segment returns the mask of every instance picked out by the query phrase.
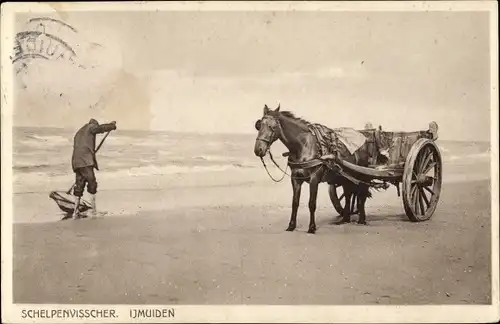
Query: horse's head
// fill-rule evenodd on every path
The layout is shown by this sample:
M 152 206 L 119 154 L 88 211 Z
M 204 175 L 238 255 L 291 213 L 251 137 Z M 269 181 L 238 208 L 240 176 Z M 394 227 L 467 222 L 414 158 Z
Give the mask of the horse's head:
M 259 157 L 265 156 L 271 145 L 273 143 L 278 139 L 280 135 L 281 129 L 278 117 L 278 113 L 280 109 L 280 105 L 272 112 L 265 104 L 264 110 L 263 117 L 255 122 L 255 127 L 258 131 L 258 133 L 255 144 L 254 151 L 255 155 Z

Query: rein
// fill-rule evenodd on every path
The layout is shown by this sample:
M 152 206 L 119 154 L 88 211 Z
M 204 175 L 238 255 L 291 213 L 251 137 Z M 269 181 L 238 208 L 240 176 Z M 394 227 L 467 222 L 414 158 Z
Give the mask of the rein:
M 283 173 L 283 177 L 282 175 L 281 179 L 277 180 L 271 175 L 263 158 L 264 157 L 260 157 L 262 163 L 269 177 L 275 182 L 280 182 L 284 179 L 285 175 L 288 175 L 285 170 L 284 172 L 276 163 L 272 157 L 272 155 L 270 155 L 273 162 Z
M 270 150 L 268 152 L 271 160 L 276 167 L 281 171 L 283 172 L 283 177 L 282 175 L 281 179 L 277 180 L 271 175 L 263 158 L 264 157 L 260 157 L 260 158 L 265 169 L 270 178 L 275 182 L 281 182 L 287 174 L 291 179 L 304 180 L 306 180 L 312 178 L 312 176 L 316 175 L 322 169 L 324 165 L 322 162 L 320 163 L 315 164 L 311 166 L 307 166 L 304 168 L 308 168 L 316 166 L 321 165 L 321 167 L 311 175 L 308 177 L 295 177 L 292 175 L 287 173 L 288 165 L 287 166 L 285 170 L 282 169 L 275 160 Z M 290 161 L 289 164 L 291 164 Z

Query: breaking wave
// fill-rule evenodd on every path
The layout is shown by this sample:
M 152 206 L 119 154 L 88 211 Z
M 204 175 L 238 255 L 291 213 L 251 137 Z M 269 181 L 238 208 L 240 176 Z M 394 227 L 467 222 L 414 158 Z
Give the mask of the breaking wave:
M 263 167 L 253 153 L 253 137 L 231 137 L 219 135 L 208 135 L 135 131 L 120 131 L 110 135 L 97 155 L 100 168 L 98 177 L 118 178 L 135 177 L 150 177 L 192 173 L 235 171 Z M 73 130 L 49 129 L 37 129 L 17 129 L 14 138 L 13 170 L 16 179 L 20 179 L 22 185 L 49 183 L 61 179 L 65 181 L 74 177 L 71 166 Z M 476 163 L 487 163 L 490 156 L 490 144 L 486 142 L 471 142 L 439 141 L 438 146 L 442 154 L 443 162 L 449 166 L 467 166 Z M 282 166 L 286 166 L 286 160 L 276 161 Z M 100 142 L 103 135 L 99 135 L 96 142 Z M 274 168 L 271 162 L 267 167 Z
M 28 135 L 19 142 L 22 144 L 31 147 L 38 147 L 43 144 L 45 147 L 51 147 L 66 146 L 72 144 L 69 138 L 57 135 Z
M 450 161 L 465 160 L 473 161 L 476 160 L 487 160 L 491 158 L 491 153 L 487 152 L 482 152 L 484 153 L 478 153 L 462 155 L 450 155 L 446 158 Z
M 179 166 L 175 165 L 161 166 L 154 166 L 154 165 L 115 169 L 109 168 L 103 171 L 99 171 L 97 175 L 98 179 L 106 178 L 107 179 L 116 179 L 132 177 L 147 177 L 194 173 L 199 173 L 220 172 L 234 170 L 242 170 L 246 168 L 254 168 L 254 166 L 235 163 L 236 164 L 224 165 L 198 166 Z M 40 166 L 39 170 L 35 168 L 29 172 L 24 172 L 22 168 L 15 171 L 13 175 L 15 182 L 29 184 L 46 182 L 49 177 L 51 182 L 65 181 L 72 180 L 75 175 L 70 171 L 53 173 L 47 170 L 45 166 Z
M 445 145 L 438 145 L 441 152 L 442 156 L 444 162 L 453 162 L 451 163 L 464 162 L 471 163 L 478 162 L 482 162 L 486 161 L 491 158 L 491 152 L 490 148 L 489 143 L 482 143 L 472 142 L 458 143 L 450 142 Z
M 234 164 L 229 165 L 223 165 L 201 166 L 179 166 L 175 165 L 161 166 L 157 166 L 151 165 L 147 166 L 133 167 L 129 169 L 125 169 L 119 170 L 112 172 L 102 172 L 101 176 L 151 176 L 158 175 L 181 174 L 185 173 L 206 172 L 213 172 L 224 171 L 234 169 L 240 169 L 245 167 L 245 166 Z

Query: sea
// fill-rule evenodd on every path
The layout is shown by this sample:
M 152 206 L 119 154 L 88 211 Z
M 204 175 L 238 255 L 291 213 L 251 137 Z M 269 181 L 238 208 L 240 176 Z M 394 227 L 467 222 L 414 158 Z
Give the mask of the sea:
M 150 177 L 209 172 L 218 172 L 236 170 L 243 172 L 263 167 L 260 160 L 253 153 L 255 134 L 205 134 L 118 130 L 109 135 L 98 153 L 99 171 L 99 179 L 116 179 Z M 74 177 L 71 167 L 71 159 L 74 131 L 73 129 L 14 127 L 13 132 L 13 173 L 16 192 L 21 193 L 39 183 L 57 182 L 64 180 L 69 183 Z M 454 141 L 438 140 L 437 144 L 441 152 L 444 166 L 444 181 L 448 177 L 457 180 L 484 179 L 490 177 L 490 143 L 479 141 Z M 279 155 L 286 150 L 277 144 L 275 155 Z M 97 144 L 102 139 L 102 135 L 98 135 Z

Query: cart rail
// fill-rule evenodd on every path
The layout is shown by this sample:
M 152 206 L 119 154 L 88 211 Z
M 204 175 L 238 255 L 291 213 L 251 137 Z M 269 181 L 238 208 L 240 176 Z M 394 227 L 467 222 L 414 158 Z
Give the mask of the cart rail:
M 376 169 L 371 167 L 367 167 L 359 166 L 355 164 L 342 160 L 337 161 L 343 166 L 353 171 L 370 177 L 375 179 L 388 181 L 392 181 L 400 179 L 402 177 L 404 170 L 403 168 L 399 169 Z

